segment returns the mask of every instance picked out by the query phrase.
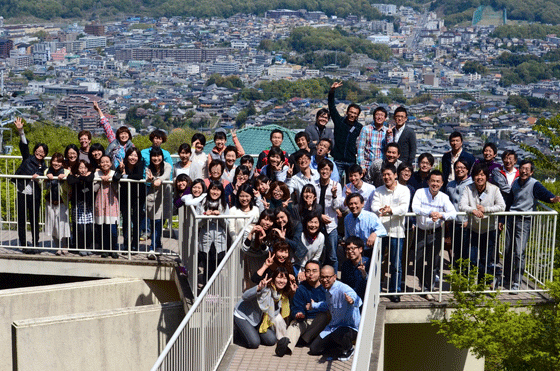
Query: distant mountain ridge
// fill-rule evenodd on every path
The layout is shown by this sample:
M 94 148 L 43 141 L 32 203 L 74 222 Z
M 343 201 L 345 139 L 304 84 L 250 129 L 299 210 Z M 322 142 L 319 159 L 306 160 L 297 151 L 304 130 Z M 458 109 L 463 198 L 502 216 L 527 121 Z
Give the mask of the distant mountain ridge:
M 98 17 L 109 17 L 121 14 L 147 16 L 165 16 L 228 17 L 238 13 L 255 14 L 264 14 L 267 10 L 280 9 L 305 9 L 309 11 L 323 11 L 327 16 L 335 15 L 341 17 L 345 17 L 352 14 L 370 19 L 380 18 L 380 13 L 366 0 L 5 0 L 0 2 L 0 14 L 6 19 L 30 16 L 47 20 L 58 18 L 81 18 L 88 20 Z

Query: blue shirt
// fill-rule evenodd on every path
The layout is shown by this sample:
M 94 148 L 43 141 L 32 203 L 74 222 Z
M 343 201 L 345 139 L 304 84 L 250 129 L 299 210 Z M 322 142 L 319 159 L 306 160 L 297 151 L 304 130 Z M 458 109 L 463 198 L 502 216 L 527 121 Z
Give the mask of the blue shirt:
M 375 232 L 378 238 L 387 236 L 386 230 L 377 215 L 366 210 L 362 210 L 357 218 L 351 213 L 346 216 L 344 220 L 345 230 L 345 238 L 352 236 L 356 236 L 363 240 L 365 244 L 371 233 Z
M 360 323 L 361 317 L 359 308 L 362 304 L 362 300 L 351 287 L 339 281 L 335 281 L 330 289 L 326 292 L 326 303 L 314 303 L 313 307 L 323 308 L 327 306 L 331 315 L 331 321 L 320 334 L 320 338 L 324 338 L 337 329 L 341 327 L 348 327 L 357 331 Z M 346 294 L 351 297 L 354 301 L 352 305 L 347 302 L 345 295 Z
M 152 148 L 153 147 L 149 147 L 149 148 L 144 149 L 141 151 L 142 159 L 144 163 L 144 171 L 143 176 L 145 179 L 146 170 L 148 167 L 150 163 L 150 152 Z M 169 152 L 166 150 L 162 149 L 163 155 L 163 160 L 171 165 L 172 170 L 173 168 L 173 161 L 171 157 Z M 171 172 L 170 181 L 172 177 L 173 172 Z
M 295 293 L 292 303 L 291 307 L 291 311 L 292 315 L 302 312 L 307 318 L 315 318 L 319 312 L 326 311 L 326 308 L 318 309 L 313 308 L 308 311 L 305 306 L 312 300 L 317 303 L 326 301 L 326 291 L 321 284 L 316 288 L 311 287 L 308 283 L 304 281 L 298 287 Z
M 333 159 L 328 159 L 332 162 L 333 166 L 333 170 L 330 179 L 336 182 L 340 182 L 339 174 L 337 166 Z M 316 156 L 312 155 L 310 164 L 310 168 L 316 170 L 318 170 L 318 164 L 316 161 Z
M 364 278 L 361 271 L 349 260 L 346 260 L 341 267 L 341 281 L 351 287 L 358 295 L 364 301 L 365 292 L 367 284 L 367 278 L 369 277 Z M 366 257 L 362 257 L 362 264 L 364 264 L 366 272 L 368 272 L 370 267 L 370 259 Z

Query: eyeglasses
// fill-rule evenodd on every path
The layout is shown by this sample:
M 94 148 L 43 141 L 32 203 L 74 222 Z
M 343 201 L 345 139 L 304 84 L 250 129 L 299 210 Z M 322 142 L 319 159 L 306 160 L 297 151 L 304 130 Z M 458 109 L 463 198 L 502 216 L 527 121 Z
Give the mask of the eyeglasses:
M 333 276 L 334 278 L 335 274 L 327 276 L 320 276 L 320 279 L 323 280 L 330 280 Z

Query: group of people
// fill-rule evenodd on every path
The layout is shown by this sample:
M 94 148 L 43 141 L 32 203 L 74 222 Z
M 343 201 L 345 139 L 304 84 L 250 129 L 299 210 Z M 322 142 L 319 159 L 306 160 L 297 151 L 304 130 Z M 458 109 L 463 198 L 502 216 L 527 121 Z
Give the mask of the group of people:
M 49 168 L 43 161 L 49 150 L 45 144 L 37 144 L 30 155 L 21 120 L 16 121 L 23 161 L 16 175 L 45 175 L 47 216 L 46 231 L 53 239 L 86 249 L 98 242 L 116 256 L 117 225 L 121 219 L 124 238 L 136 250 L 143 230 L 151 230 L 151 251 L 161 249 L 162 224 L 177 209 L 185 205 L 193 206 L 198 214 L 211 216 L 230 215 L 226 218 L 211 218 L 200 225 L 198 257 L 202 285 L 223 258 L 233 237 L 243 233 L 244 285 L 246 290 L 234 313 L 236 332 L 239 340 L 251 348 L 276 344 L 276 355 L 291 354 L 296 344 L 309 345 L 311 354 L 324 354 L 341 359 L 351 357 L 360 319 L 360 308 L 364 300 L 373 247 L 379 238 L 388 266 L 387 291 L 392 302 L 399 302 L 405 287 L 402 267 L 412 263 L 421 288 L 429 301 L 441 274 L 438 262 L 443 249 L 444 236 L 452 236 L 452 262 L 468 258 L 472 267 L 477 265 L 482 278 L 486 273 L 502 279 L 496 247 L 497 234 L 506 229 L 502 286 L 513 291 L 519 290 L 524 270 L 525 250 L 531 225 L 531 216 L 500 218 L 493 213 L 504 211 L 532 211 L 537 201 L 560 202 L 560 196 L 555 196 L 532 177 L 535 165 L 529 160 L 518 161 L 516 152 L 507 150 L 502 155 L 503 165 L 494 161 L 499 152 L 493 143 L 484 144 L 482 159 L 476 159 L 463 148 L 463 136 L 457 131 L 449 136 L 451 150 L 442 157 L 442 171 L 434 169 L 434 156 L 429 153 L 419 154 L 415 171 L 416 137 L 413 129 L 406 125 L 408 114 L 403 106 L 394 110 L 394 124 L 386 125 L 388 112 L 380 106 L 373 111 L 373 123 L 365 126 L 358 122 L 361 111 L 358 105 L 350 103 L 343 117 L 336 108 L 334 93 L 343 84 L 334 82 L 328 96 L 328 109 L 318 109 L 315 122 L 294 136 L 299 149 L 292 155 L 282 150 L 283 130 L 270 131 L 270 148 L 260 153 L 257 162 L 245 152 L 234 130 L 231 134 L 234 145 L 226 146 L 226 131 L 217 130 L 214 135 L 214 146 L 207 155 L 204 151 L 207 139 L 198 133 L 178 148 L 179 161 L 173 164 L 169 153 L 161 148 L 166 139 L 165 133 L 157 129 L 150 136 L 153 146 L 140 151 L 132 144 L 130 131 L 123 126 L 114 133 L 99 107 L 94 105 L 110 143 L 107 149 L 91 143 L 89 132 L 79 133 L 81 148 L 69 145 L 64 154 L 53 154 Z M 18 179 L 18 220 L 20 244 L 26 246 L 26 212 L 31 220 L 33 245 L 37 244 L 39 201 L 43 195 L 37 180 Z M 404 260 L 409 245 L 413 247 L 412 259 Z M 333 120 L 334 131 L 325 125 Z M 166 180 L 173 180 L 173 186 L 167 187 Z M 144 181 L 123 183 L 127 179 Z M 416 217 L 404 216 L 411 211 Z M 245 217 L 251 221 L 245 228 Z M 69 204 L 73 214 L 68 217 Z
M 370 259 L 376 240 L 380 238 L 385 261 L 388 265 L 386 289 L 392 302 L 399 302 L 405 287 L 402 265 L 410 266 L 427 300 L 434 300 L 432 294 L 442 274 L 438 263 L 444 250 L 445 237 L 451 237 L 450 255 L 452 264 L 458 267 L 461 258 L 478 268 L 480 279 L 496 278 L 491 285 L 500 285 L 514 293 L 520 289 L 524 269 L 525 249 L 531 226 L 531 216 L 509 217 L 494 215 L 504 211 L 533 211 L 537 201 L 556 202 L 560 200 L 532 177 L 534 166 L 531 160 L 518 161 L 517 154 L 509 149 L 502 154 L 503 165 L 495 161 L 499 151 L 494 143 L 484 144 L 482 159 L 477 159 L 463 148 L 463 135 L 456 131 L 449 136 L 451 150 L 442 157 L 441 170 L 434 169 L 435 159 L 429 152 L 418 155 L 416 172 L 412 163 L 416 160 L 416 137 L 413 129 L 406 125 L 408 114 L 403 106 L 394 110 L 394 124 L 386 125 L 387 111 L 380 106 L 373 111 L 373 124 L 364 126 L 359 123 L 360 106 L 349 104 L 344 117 L 336 109 L 334 94 L 341 83 L 334 83 L 328 97 L 329 109 L 320 109 L 316 115 L 316 122 L 294 136 L 300 150 L 288 156 L 281 148 L 283 134 L 280 130 L 271 132 L 271 149 L 260 154 L 256 169 L 249 165 L 256 205 L 254 222 L 245 232 L 243 247 L 245 263 L 245 293 L 235 309 L 234 320 L 239 341 L 251 348 L 276 344 L 276 355 L 291 354 L 297 344 L 309 346 L 309 354 L 322 354 L 344 360 L 352 354 L 370 267 Z M 496 242 L 499 233 L 506 233 L 502 273 Z M 337 246 L 342 246 L 345 260 L 339 265 Z M 404 257 L 409 245 L 413 247 L 411 257 Z M 334 131 L 325 126 L 332 118 Z

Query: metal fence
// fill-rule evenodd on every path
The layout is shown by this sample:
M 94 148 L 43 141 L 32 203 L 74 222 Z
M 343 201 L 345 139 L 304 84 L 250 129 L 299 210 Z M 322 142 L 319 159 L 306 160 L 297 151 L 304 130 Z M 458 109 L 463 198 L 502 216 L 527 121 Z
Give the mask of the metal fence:
M 499 290 L 503 292 L 528 292 L 545 291 L 544 284 L 552 279 L 556 238 L 557 212 L 544 205 L 539 204 L 538 210 L 531 212 L 505 212 L 489 214 L 478 223 L 469 223 L 466 213 L 458 213 L 456 220 L 445 223 L 441 228 L 426 230 L 419 229 L 415 222 L 416 216 L 411 213 L 407 214 L 402 222 L 406 231 L 406 237 L 401 239 L 387 237 L 383 238 L 381 271 L 382 289 L 381 296 L 396 295 L 402 296 L 413 295 L 431 295 L 441 302 L 443 294 L 451 293 L 451 288 L 445 277 L 454 269 L 460 269 L 459 259 L 469 260 L 470 264 L 463 265 L 464 273 L 477 268 L 479 280 L 487 283 L 487 292 Z M 402 250 L 393 246 L 402 243 Z
M 152 368 L 152 370 L 170 371 L 183 370 L 203 371 L 208 370 L 215 370 L 233 338 L 233 315 L 235 304 L 240 300 L 242 292 L 242 264 L 240 258 L 240 247 L 243 237 L 243 230 L 236 235 L 231 246 L 219 264 L 216 268 L 216 274 L 210 277 L 202 288 L 197 298 L 185 317 Z M 197 229 L 197 222 L 190 224 L 190 230 L 194 233 Z M 201 223 L 210 222 L 212 218 L 200 217 Z

